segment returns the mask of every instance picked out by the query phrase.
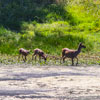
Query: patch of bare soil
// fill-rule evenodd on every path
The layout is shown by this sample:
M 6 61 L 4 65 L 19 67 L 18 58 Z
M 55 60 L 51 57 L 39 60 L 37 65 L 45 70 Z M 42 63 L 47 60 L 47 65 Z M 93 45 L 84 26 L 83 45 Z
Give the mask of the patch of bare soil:
M 100 100 L 100 66 L 78 66 L 55 66 L 34 66 L 22 64 L 20 65 L 0 65 L 0 100 L 41 100 Z

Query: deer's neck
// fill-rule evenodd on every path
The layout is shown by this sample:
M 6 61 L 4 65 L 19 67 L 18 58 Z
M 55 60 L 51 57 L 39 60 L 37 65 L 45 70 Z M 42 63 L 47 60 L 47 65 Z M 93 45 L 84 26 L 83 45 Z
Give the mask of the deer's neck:
M 78 47 L 77 52 L 76 50 L 77 56 L 81 51 L 81 47 Z

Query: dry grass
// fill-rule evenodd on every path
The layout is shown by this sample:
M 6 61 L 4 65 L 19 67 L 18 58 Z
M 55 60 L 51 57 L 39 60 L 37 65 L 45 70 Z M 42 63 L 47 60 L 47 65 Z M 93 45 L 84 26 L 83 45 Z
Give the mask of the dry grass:
M 21 57 L 19 58 L 21 59 L 18 59 L 19 55 L 11 55 L 13 56 L 9 55 L 4 54 L 6 55 L 4 55 L 0 54 L 0 63 L 5 64 L 23 64 L 23 63 L 35 65 L 59 65 L 57 66 L 61 65 L 64 66 L 71 65 L 71 59 L 67 58 L 66 57 L 65 63 L 61 63 L 60 60 L 61 60 L 61 56 L 52 55 L 48 55 L 47 61 L 45 62 L 43 58 L 41 61 L 42 62 L 39 62 L 39 58 L 37 56 L 37 61 L 35 62 L 34 58 L 32 61 L 32 55 L 31 54 L 27 56 L 27 60 L 25 63 Z M 78 57 L 79 59 L 79 65 L 91 65 L 96 64 L 96 65 L 100 64 L 100 58 L 99 53 L 95 54 L 88 53 L 88 54 L 81 53 Z M 74 61 L 74 64 L 76 64 L 76 58 Z

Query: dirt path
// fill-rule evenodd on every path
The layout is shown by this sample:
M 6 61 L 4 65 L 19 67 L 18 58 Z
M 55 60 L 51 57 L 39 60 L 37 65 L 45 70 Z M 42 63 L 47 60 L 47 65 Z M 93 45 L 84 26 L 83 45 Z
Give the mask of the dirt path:
M 87 66 L 82 67 L 78 66 L 79 67 L 73 66 L 75 67 L 69 66 L 40 66 L 40 67 L 28 65 L 0 65 L 0 100 L 100 100 L 100 66 L 93 66 L 85 67 Z

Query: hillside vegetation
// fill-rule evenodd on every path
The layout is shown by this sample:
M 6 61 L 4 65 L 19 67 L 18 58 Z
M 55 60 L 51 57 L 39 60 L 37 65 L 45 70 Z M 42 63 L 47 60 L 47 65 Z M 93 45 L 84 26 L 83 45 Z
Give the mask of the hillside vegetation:
M 78 46 L 79 42 L 81 42 L 85 44 L 87 48 L 82 51 L 86 53 L 92 52 L 90 53 L 96 53 L 100 51 L 100 1 L 98 0 L 0 0 L 0 52 L 4 54 L 18 54 L 18 50 L 19 48 L 23 48 L 30 49 L 32 53 L 32 49 L 38 48 L 43 49 L 46 53 L 51 54 L 60 55 L 61 53 L 61 49 L 65 47 L 70 48 L 76 49 Z

